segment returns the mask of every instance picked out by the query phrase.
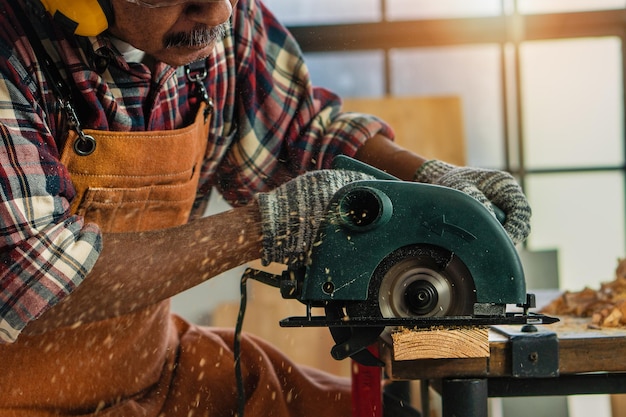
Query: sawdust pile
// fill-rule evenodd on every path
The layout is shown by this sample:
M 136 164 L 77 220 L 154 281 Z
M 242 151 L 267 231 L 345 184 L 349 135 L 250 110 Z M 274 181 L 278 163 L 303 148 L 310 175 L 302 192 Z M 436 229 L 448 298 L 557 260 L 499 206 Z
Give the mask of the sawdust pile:
M 594 290 L 588 287 L 578 292 L 571 292 L 567 291 L 558 298 L 554 300 L 541 311 L 548 315 L 584 317 L 591 317 L 591 326 L 604 327 L 626 327 L 626 259 L 620 259 L 616 271 L 616 276 L 613 281 L 601 283 L 600 290 Z

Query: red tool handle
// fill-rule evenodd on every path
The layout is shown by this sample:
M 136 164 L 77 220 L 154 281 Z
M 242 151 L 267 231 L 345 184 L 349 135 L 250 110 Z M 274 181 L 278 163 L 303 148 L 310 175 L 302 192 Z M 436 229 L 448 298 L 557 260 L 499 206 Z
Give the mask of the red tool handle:
M 382 368 L 375 366 L 364 366 L 352 360 L 352 370 L 351 374 L 352 386 L 352 417 L 382 417 Z M 375 356 L 379 356 L 378 345 L 373 345 L 368 348 Z

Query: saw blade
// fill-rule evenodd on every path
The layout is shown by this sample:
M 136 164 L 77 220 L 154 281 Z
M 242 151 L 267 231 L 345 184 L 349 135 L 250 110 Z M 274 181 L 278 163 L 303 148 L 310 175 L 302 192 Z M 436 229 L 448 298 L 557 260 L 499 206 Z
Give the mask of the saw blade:
M 398 249 L 383 260 L 371 276 L 367 300 L 346 304 L 346 311 L 350 317 L 381 317 L 388 318 L 413 317 L 417 318 L 422 317 L 471 315 L 476 298 L 474 282 L 468 270 L 460 259 L 445 249 L 430 245 L 414 245 Z
M 385 318 L 414 317 L 431 317 L 450 316 L 471 314 L 476 298 L 473 280 L 469 272 L 461 260 L 447 250 L 431 246 L 416 246 L 408 248 L 404 248 L 393 254 L 386 261 L 376 272 L 371 284 L 378 286 L 378 304 L 381 316 Z

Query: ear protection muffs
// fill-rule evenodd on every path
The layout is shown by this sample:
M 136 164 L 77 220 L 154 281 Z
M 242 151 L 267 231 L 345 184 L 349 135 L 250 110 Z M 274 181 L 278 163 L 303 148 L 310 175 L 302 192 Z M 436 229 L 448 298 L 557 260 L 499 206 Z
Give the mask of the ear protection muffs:
M 86 36 L 95 36 L 105 31 L 113 20 L 113 11 L 109 0 L 39 0 L 47 11 L 53 16 L 54 20 L 65 27 L 73 33 L 77 35 Z

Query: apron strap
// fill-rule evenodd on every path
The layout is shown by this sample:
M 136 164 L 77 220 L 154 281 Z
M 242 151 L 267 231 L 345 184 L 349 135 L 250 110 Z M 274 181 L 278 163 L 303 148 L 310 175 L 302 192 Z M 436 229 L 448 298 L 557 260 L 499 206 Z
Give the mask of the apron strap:
M 205 86 L 203 82 L 208 75 L 208 71 L 206 59 L 195 61 L 185 66 L 185 73 L 189 82 L 193 83 L 196 87 L 195 95 L 207 105 L 204 114 L 205 120 L 207 119 L 212 110 L 212 104 Z
M 84 133 L 82 129 L 81 124 L 73 107 L 72 101 L 71 89 L 66 81 L 61 75 L 53 60 L 45 49 L 36 31 L 30 18 L 17 1 L 14 10 L 19 19 L 19 21 L 23 23 L 23 27 L 29 40 L 34 53 L 37 58 L 42 71 L 48 80 L 53 91 L 66 115 L 70 129 L 75 130 L 78 135 L 80 140 L 75 141 L 75 151 L 81 155 L 89 155 L 95 150 L 96 142 L 93 137 Z

